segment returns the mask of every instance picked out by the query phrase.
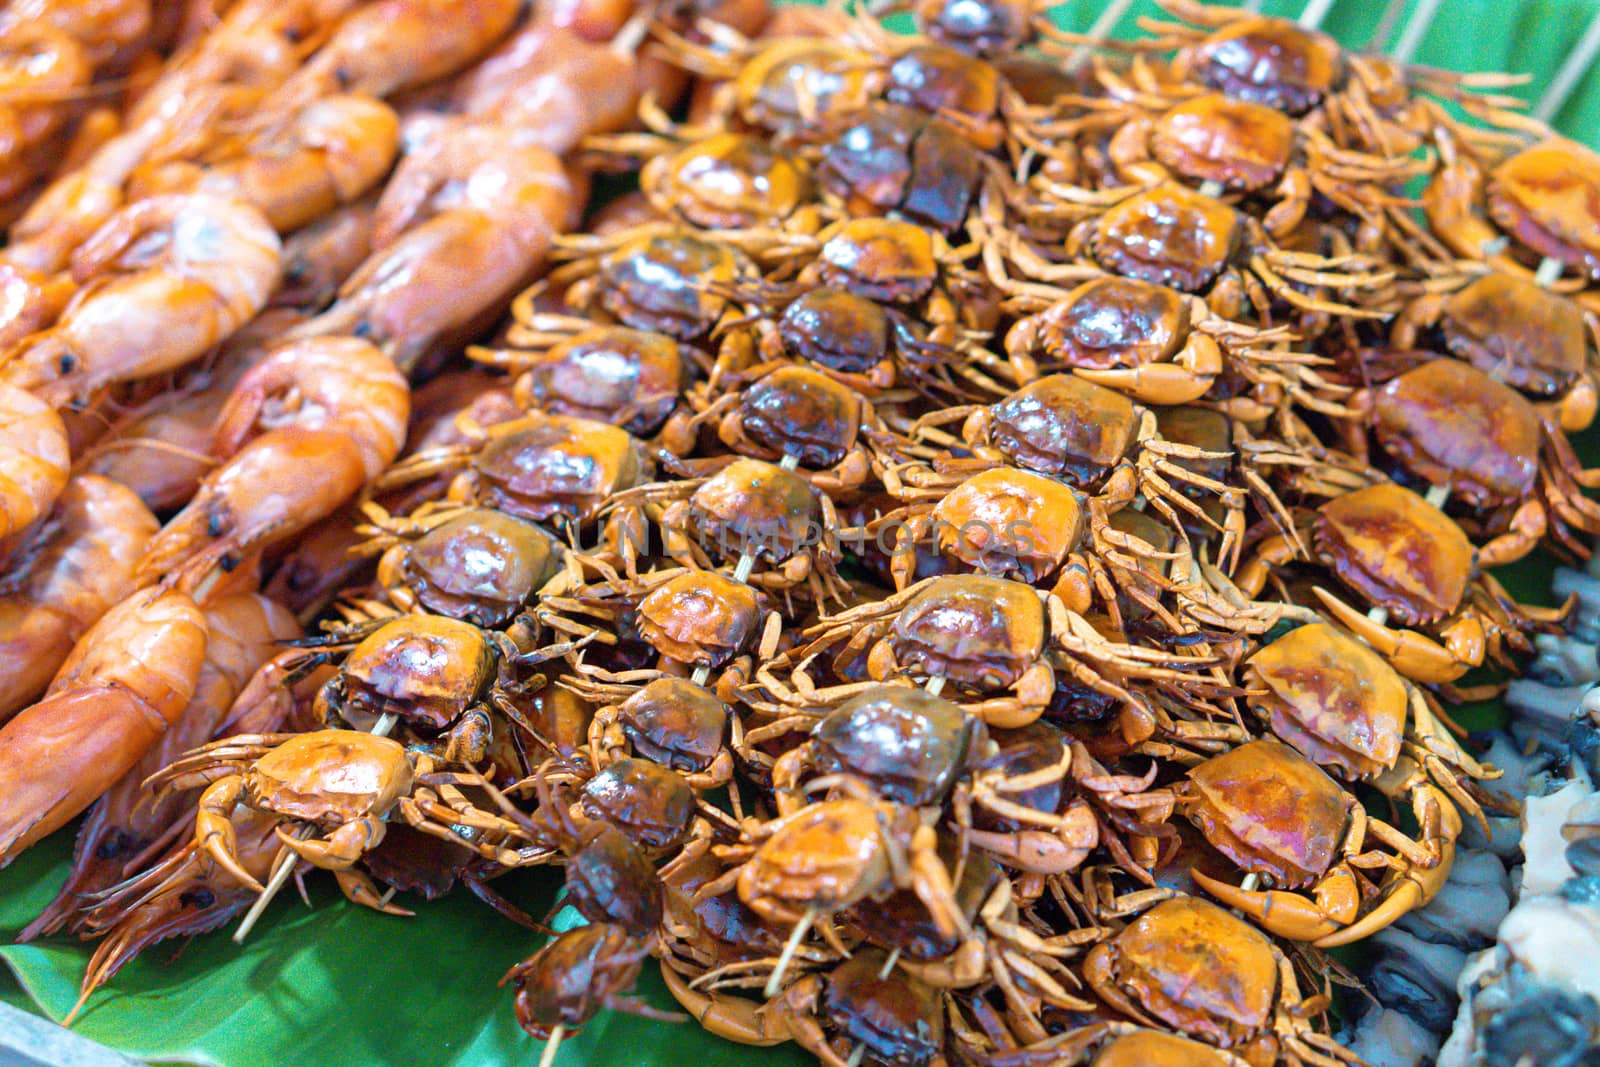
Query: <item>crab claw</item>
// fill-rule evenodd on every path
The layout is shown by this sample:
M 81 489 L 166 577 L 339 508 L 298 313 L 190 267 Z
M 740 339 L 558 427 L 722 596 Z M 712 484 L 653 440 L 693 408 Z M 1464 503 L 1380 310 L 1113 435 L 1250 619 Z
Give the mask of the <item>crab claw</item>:
M 781 1013 L 764 1011 L 762 1006 L 744 998 L 705 993 L 692 988 L 677 971 L 663 962 L 660 969 L 664 983 L 673 997 L 707 1031 L 731 1041 L 754 1046 L 769 1046 L 781 1044 L 792 1039 L 792 1033 Z
M 294 837 L 279 828 L 279 836 L 284 845 L 312 865 L 322 869 L 338 872 L 348 870 L 364 853 L 377 846 L 383 840 L 385 828 L 381 820 L 369 816 L 344 823 L 324 838 L 302 839 Z
M 1329 913 L 1333 910 L 1324 900 L 1324 893 L 1319 888 L 1318 899 L 1314 900 L 1298 893 L 1273 890 L 1253 892 L 1216 879 L 1197 869 L 1190 872 L 1196 883 L 1224 904 L 1239 909 L 1271 933 L 1294 941 L 1322 943 L 1319 939 L 1335 935 L 1346 927 Z M 1346 872 L 1340 880 L 1349 879 L 1349 890 L 1356 891 L 1353 879 Z M 1358 895 L 1349 901 L 1352 916 Z
M 372 879 L 354 868 L 334 871 L 336 880 L 345 897 L 353 903 L 390 915 L 401 917 L 410 917 L 415 914 L 410 910 L 389 902 L 380 895 Z
M 1353 943 L 1370 936 L 1387 927 L 1412 910 L 1424 906 L 1433 899 L 1448 880 L 1454 857 L 1454 845 L 1452 841 L 1446 848 L 1444 857 L 1438 865 L 1429 869 L 1411 868 L 1397 878 L 1375 908 L 1357 922 L 1312 942 L 1316 948 L 1331 948 Z
M 1341 624 L 1371 645 L 1402 674 L 1416 681 L 1433 684 L 1454 682 L 1471 667 L 1483 661 L 1484 637 L 1481 625 L 1464 620 L 1468 625 L 1453 628 L 1449 648 L 1410 630 L 1396 630 L 1373 620 L 1346 604 L 1322 587 L 1315 587 L 1314 591 L 1325 607 Z
M 258 893 L 264 891 L 263 885 L 238 862 L 236 833 L 231 818 L 242 788 L 243 779 L 236 775 L 231 775 L 215 782 L 202 795 L 199 802 L 195 828 L 195 843 L 219 867 L 241 884 Z
M 1113 369 L 1099 370 L 1074 368 L 1075 375 L 1089 382 L 1116 390 L 1142 402 L 1166 406 L 1191 403 L 1205 395 L 1223 369 L 1221 354 L 1215 340 L 1203 334 L 1192 333 L 1187 344 L 1171 362 L 1145 364 L 1129 369 Z

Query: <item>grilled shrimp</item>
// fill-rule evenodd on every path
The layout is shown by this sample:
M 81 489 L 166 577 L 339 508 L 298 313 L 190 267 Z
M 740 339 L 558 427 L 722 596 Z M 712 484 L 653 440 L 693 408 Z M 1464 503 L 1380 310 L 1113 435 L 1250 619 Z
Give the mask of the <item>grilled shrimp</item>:
M 319 51 L 285 84 L 280 104 L 290 108 L 343 91 L 382 97 L 443 78 L 465 67 L 489 50 L 509 30 L 521 7 L 521 0 L 376 0 L 342 21 Z
M 193 699 L 172 727 L 92 808 L 76 839 L 71 875 L 53 902 L 18 936 L 21 941 L 77 927 L 88 897 L 136 873 L 156 850 L 164 848 L 192 822 L 192 792 L 176 791 L 153 799 L 141 788 L 144 780 L 188 750 L 217 738 L 240 733 L 274 732 L 283 725 L 272 704 L 263 702 L 250 716 L 232 716 L 232 705 L 258 668 L 275 654 L 279 643 L 301 636 L 299 625 L 285 609 L 267 597 L 252 593 L 221 597 L 204 609 L 207 644 Z
M 332 212 L 288 236 L 284 241 L 282 285 L 272 299 L 272 304 L 314 312 L 323 308 L 334 299 L 342 285 L 371 253 L 372 222 L 376 199 L 370 197 Z
M 49 27 L 67 35 L 82 47 L 86 59 L 98 72 L 119 72 L 128 68 L 135 56 L 148 46 L 152 22 L 152 0 L 12 0 L 5 8 L 4 20 L 8 25 Z
M 77 98 L 89 84 L 92 73 L 89 58 L 78 41 L 60 29 L 40 21 L 0 23 L 0 132 L 0 173 L 8 173 L 13 165 L 22 162 L 24 171 L 16 180 L 7 177 L 5 192 L 10 195 L 35 176 L 26 152 L 53 136 L 73 113 Z
M 24 390 L 0 382 L 0 538 L 7 538 L 27 527 L 47 511 L 65 487 L 69 473 L 70 457 L 66 427 L 59 416 L 51 407 Z
M 325 313 L 294 332 L 297 336 L 352 334 L 372 340 L 408 371 L 428 349 L 497 313 L 509 295 L 526 282 L 547 251 L 554 232 L 572 223 L 577 199 L 558 158 L 542 148 L 515 145 L 509 132 L 494 125 L 456 127 L 404 159 L 379 200 L 373 223 L 373 253 L 345 284 L 337 301 Z
M 0 730 L 0 780 L 7 784 L 0 796 L 0 867 L 77 815 L 138 762 L 180 716 L 195 694 L 208 636 L 204 616 L 189 594 L 177 590 L 141 589 L 111 609 L 76 644 L 42 700 L 21 712 Z
M 225 461 L 207 476 L 192 501 L 153 539 L 138 574 L 146 581 L 193 565 L 195 578 L 205 578 L 207 568 L 293 536 L 337 509 L 392 463 L 403 444 L 409 412 L 409 391 L 405 380 L 381 352 L 368 343 L 349 337 L 323 337 L 296 341 L 277 351 L 242 377 L 218 420 L 212 454 Z
M 136 170 L 129 181 L 129 197 L 137 199 L 159 194 L 202 193 L 238 199 L 255 206 L 281 234 L 295 230 L 364 195 L 387 174 L 399 149 L 399 123 L 394 111 L 380 100 L 355 94 L 339 94 L 314 101 L 283 122 L 273 120 L 259 137 L 218 138 L 212 148 L 188 158 L 153 161 Z
M 34 529 L 26 544 L 12 555 L 0 594 L 0 723 L 40 697 L 76 642 L 110 607 L 134 592 L 133 570 L 160 524 L 133 492 L 105 478 L 85 474 L 69 481 L 49 518 Z
M 278 282 L 280 245 L 277 235 L 256 210 L 238 202 L 200 194 L 153 197 L 120 210 L 73 254 L 73 274 L 85 283 L 54 326 L 25 340 L 0 363 L 0 380 L 31 392 L 54 407 L 91 394 L 105 385 L 144 378 L 179 368 L 222 341 L 261 310 Z

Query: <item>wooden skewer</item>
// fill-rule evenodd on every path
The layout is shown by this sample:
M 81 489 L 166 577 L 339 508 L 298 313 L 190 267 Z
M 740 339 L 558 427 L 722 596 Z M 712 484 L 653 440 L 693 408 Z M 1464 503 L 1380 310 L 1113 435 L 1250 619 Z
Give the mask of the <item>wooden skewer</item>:
M 1600 13 L 1595 14 L 1576 45 L 1556 74 L 1551 84 L 1532 109 L 1532 115 L 1542 121 L 1549 121 L 1561 109 L 1600 54 Z
M 1410 62 L 1420 47 L 1437 14 L 1441 0 L 1419 0 L 1418 5 L 1407 24 L 1392 52 L 1392 58 L 1402 64 Z
M 286 884 L 295 866 L 296 855 L 290 848 L 283 847 L 276 858 L 269 880 L 264 889 L 241 921 L 231 939 L 237 944 L 242 944 L 270 903 Z M 399 721 L 396 715 L 386 713 L 381 715 L 370 731 L 374 736 L 387 736 Z M 309 831 L 302 829 L 301 836 Z
M 553 1027 L 550 1036 L 545 1043 L 538 1067 L 552 1067 L 559 1047 L 565 1035 L 565 1028 L 563 1024 L 557 1024 Z

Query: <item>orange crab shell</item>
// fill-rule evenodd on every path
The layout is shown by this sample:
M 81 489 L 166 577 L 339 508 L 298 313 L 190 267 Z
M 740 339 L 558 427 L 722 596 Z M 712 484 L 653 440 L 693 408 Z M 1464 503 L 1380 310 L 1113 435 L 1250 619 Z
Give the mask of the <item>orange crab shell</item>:
M 1374 606 L 1388 609 L 1405 626 L 1438 622 L 1460 606 L 1475 567 L 1475 550 L 1460 526 L 1409 489 L 1385 482 L 1342 495 L 1320 506 L 1312 536 L 1316 554 L 1348 585 Z
M 1452 493 L 1474 506 L 1487 507 L 1524 500 L 1536 487 L 1541 439 L 1540 418 L 1531 404 L 1514 390 L 1468 364 L 1452 359 L 1435 359 L 1392 379 L 1375 392 L 1373 407 L 1373 428 L 1380 442 L 1409 469 L 1429 483 L 1450 485 Z
M 980 575 L 962 575 L 934 579 L 906 603 L 894 620 L 891 635 L 901 667 L 988 690 L 1002 689 L 1016 682 L 1043 654 L 1048 628 L 1043 605 L 1035 589 L 1014 581 Z
M 1043 315 L 1043 348 L 1050 358 L 1070 367 L 1094 370 L 1137 367 L 1170 359 L 1181 347 L 1189 328 L 1189 308 L 1183 297 L 1173 289 L 1130 278 L 1105 276 L 1080 284 Z
M 1238 214 L 1222 202 L 1171 182 L 1131 196 L 1115 205 L 1101 217 L 1092 237 L 1093 256 L 1109 272 L 1196 293 L 1210 284 L 1226 266 L 1240 239 Z
M 718 133 L 693 143 L 647 167 L 640 181 L 697 227 L 735 229 L 754 226 L 763 221 L 787 217 L 810 196 L 810 175 L 805 163 L 755 138 L 735 133 Z
M 1307 30 L 1286 19 L 1246 15 L 1230 22 L 1179 56 L 1178 73 L 1240 100 L 1264 105 L 1297 116 L 1318 105 L 1336 86 L 1343 72 L 1343 55 L 1337 43 L 1325 34 Z
M 1215 1049 L 1180 1036 L 1147 1030 L 1143 1030 L 1117 1037 L 1100 1049 L 1091 1062 L 1090 1067 L 1229 1067 L 1234 1061 L 1226 1058 Z
M 1325 873 L 1334 860 L 1347 823 L 1344 791 L 1323 770 L 1287 746 L 1272 740 L 1256 740 L 1208 760 L 1191 769 L 1188 775 L 1202 801 L 1191 817 L 1210 843 L 1243 870 L 1272 875 L 1289 889 L 1305 886 Z
M 582 523 L 592 516 L 609 494 L 639 483 L 647 465 L 634 439 L 623 429 L 604 423 L 578 418 L 538 413 L 489 428 L 487 441 L 472 463 L 484 487 L 482 504 L 518 517 L 539 521 L 562 513 Z
M 829 913 L 851 906 L 879 888 L 890 873 L 875 806 L 854 798 L 813 803 L 781 821 L 740 872 L 736 885 L 740 900 L 766 920 L 783 923 L 798 922 L 810 906 Z
M 994 573 L 1014 573 L 1031 585 L 1056 571 L 1080 542 L 1084 511 L 1077 494 L 1063 483 L 1025 470 L 996 468 L 973 475 L 940 501 L 933 510 L 938 551 L 973 568 Z
M 785 560 L 801 549 L 815 531 L 819 506 L 807 480 L 777 465 L 741 457 L 702 484 L 690 498 L 689 507 L 703 536 L 724 538 L 725 546 L 773 561 Z
M 937 277 L 938 267 L 931 232 L 912 223 L 886 218 L 859 218 L 837 224 L 824 234 L 825 239 L 818 256 L 824 281 L 872 300 L 896 302 L 916 300 L 931 291 Z
M 1274 734 L 1320 765 L 1335 768 L 1348 779 L 1368 778 L 1393 766 L 1399 754 L 1408 712 L 1408 693 L 1399 675 L 1367 646 L 1326 624 L 1316 623 L 1297 628 L 1258 651 L 1245 663 L 1246 677 L 1252 689 L 1264 687 L 1268 692 L 1254 699 L 1259 709 L 1265 713 Z
M 734 82 L 734 92 L 741 114 L 748 122 L 769 128 L 809 125 L 808 115 L 819 121 L 832 114 L 845 114 L 860 110 L 867 102 L 874 79 L 868 75 L 877 66 L 870 55 L 839 43 L 815 38 L 791 38 L 774 40 L 749 57 Z
M 345 822 L 371 814 L 382 815 L 410 790 L 414 774 L 403 747 L 394 740 L 359 731 L 323 730 L 298 735 L 263 755 L 244 775 L 242 799 L 249 807 L 321 825 L 329 821 Z
M 1246 190 L 1260 189 L 1278 179 L 1289 163 L 1294 136 L 1292 120 L 1277 110 L 1243 100 L 1232 100 L 1220 94 L 1206 94 L 1176 106 L 1157 120 L 1151 135 L 1151 151 L 1162 164 L 1187 177 Z
M 1600 278 L 1600 157 L 1578 143 L 1554 137 L 1509 157 L 1491 172 L 1488 191 L 1489 212 L 1498 224 L 1523 244 L 1542 255 L 1556 259 L 1595 278 Z
M 1496 272 L 1484 275 L 1448 298 L 1442 329 L 1449 351 L 1512 387 L 1545 397 L 1564 392 L 1586 369 L 1589 341 L 1581 310 L 1573 302 L 1522 277 Z
M 638 627 L 641 636 L 666 658 L 695 666 L 720 667 L 748 644 L 763 617 L 760 597 L 752 587 L 711 571 L 693 571 L 674 577 L 648 594 L 638 605 Z
M 1191 897 L 1180 897 L 1157 904 L 1111 940 L 1094 947 L 1086 961 L 1085 974 L 1098 993 L 1113 999 L 1128 998 L 1155 1020 L 1223 1048 L 1243 1044 L 1270 1024 L 1278 988 L 1278 965 L 1270 942 L 1264 935 L 1214 904 Z

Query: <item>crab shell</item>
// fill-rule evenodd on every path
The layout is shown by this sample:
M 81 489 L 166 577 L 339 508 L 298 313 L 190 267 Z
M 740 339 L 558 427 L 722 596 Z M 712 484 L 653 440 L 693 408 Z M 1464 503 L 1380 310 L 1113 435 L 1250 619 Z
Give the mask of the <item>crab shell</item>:
M 734 83 L 735 98 L 742 117 L 751 124 L 771 129 L 816 126 L 826 128 L 829 115 L 853 113 L 867 104 L 873 80 L 868 74 L 877 66 L 869 54 L 833 41 L 810 38 L 779 39 L 766 44 L 746 60 Z
M 552 347 L 527 373 L 524 399 L 528 408 L 604 422 L 615 422 L 619 413 L 634 413 L 622 426 L 631 433 L 648 434 L 657 429 L 676 404 L 684 375 L 683 360 L 677 342 L 665 334 L 634 330 L 618 326 L 605 326 L 586 330 Z
M 933 510 L 939 552 L 977 570 L 995 574 L 1013 574 L 1031 585 L 1056 572 L 1081 540 L 1084 509 L 1076 493 L 1060 481 L 1015 468 L 995 468 L 973 475 L 937 503 Z
M 944 1048 L 945 1028 L 942 1000 L 937 990 L 902 970 L 886 969 L 889 957 L 879 949 L 866 948 L 836 966 L 828 975 L 820 1009 L 847 1047 L 864 1046 L 874 1062 L 889 1064 L 929 1064 L 939 1057 Z
M 1234 425 L 1227 415 L 1214 409 L 1187 405 L 1158 406 L 1153 409 L 1161 439 L 1170 443 L 1188 445 L 1207 451 L 1230 453 L 1234 450 Z M 1201 476 L 1220 481 L 1227 481 L 1234 463 L 1231 458 L 1210 459 L 1185 457 L 1179 462 L 1183 468 Z
M 835 708 L 813 728 L 811 736 L 817 768 L 825 774 L 844 773 L 864 779 L 884 799 L 914 807 L 940 803 L 951 789 L 968 760 L 982 723 L 967 716 L 957 705 L 920 689 L 886 685 L 868 689 Z
M 756 226 L 764 221 L 785 218 L 811 196 L 810 173 L 804 162 L 755 138 L 741 134 L 724 132 L 711 135 L 647 165 L 640 182 L 660 199 L 662 206 L 676 211 L 695 226 L 710 229 L 738 229 Z
M 1588 335 L 1580 309 L 1573 302 L 1522 277 L 1496 272 L 1487 274 L 1452 295 L 1446 303 L 1442 325 L 1445 342 L 1451 352 L 1508 385 L 1541 397 L 1563 393 L 1585 370 L 1588 351 Z
M 420 602 L 431 611 L 481 625 L 496 625 L 502 623 L 559 569 L 556 546 L 540 527 L 492 509 L 474 508 L 425 533 L 407 548 L 401 571 Z
M 1382 483 L 1339 496 L 1320 506 L 1313 528 L 1314 553 L 1371 605 L 1388 609 L 1403 625 L 1427 625 L 1438 621 L 1459 608 L 1475 567 L 1475 549 L 1455 521 L 1411 491 L 1392 483 Z
M 1102 215 L 1091 237 L 1093 256 L 1102 267 L 1116 274 L 1191 292 L 1203 291 L 1226 267 L 1239 242 L 1241 229 L 1237 213 L 1220 201 L 1170 182 L 1124 199 Z
M 713 290 L 715 285 L 730 286 L 753 271 L 745 256 L 730 246 L 681 233 L 642 236 L 621 246 L 601 259 L 600 272 L 604 280 L 600 295 L 600 305 L 628 327 L 665 333 L 679 340 L 690 340 L 707 331 L 726 307 L 726 299 Z
M 965 575 L 934 578 L 902 608 L 892 624 L 891 639 L 900 667 L 982 690 L 1001 690 L 1013 684 L 1043 655 L 1048 631 L 1044 606 L 1037 591 L 1022 583 L 981 575 Z
M 814 803 L 777 822 L 771 834 L 742 868 L 736 884 L 739 898 L 769 922 L 796 923 L 811 906 L 827 914 L 851 906 L 880 888 L 891 873 L 879 823 L 879 810 L 865 801 L 849 798 Z
M 816 537 L 819 505 L 809 483 L 796 473 L 760 460 L 741 457 L 702 484 L 691 497 L 688 505 L 695 524 L 704 535 L 725 539 L 725 547 L 772 561 L 788 559 Z
M 1147 1030 L 1117 1036 L 1101 1048 L 1090 1062 L 1090 1067 L 1230 1067 L 1239 1062 L 1210 1047 L 1180 1036 Z
M 946 124 L 910 108 L 880 103 L 851 118 L 851 124 L 823 148 L 819 168 L 823 185 L 856 215 L 898 212 L 948 235 L 964 222 L 981 173 L 980 156 L 968 142 Z
M 1541 438 L 1539 415 L 1524 397 L 1470 365 L 1451 359 L 1434 359 L 1389 381 L 1374 393 L 1373 427 L 1379 442 L 1409 470 L 1429 483 L 1450 485 L 1452 493 L 1477 508 L 1524 501 L 1536 488 Z
M 1371 777 L 1393 767 L 1400 751 L 1408 712 L 1408 694 L 1401 677 L 1366 645 L 1327 624 L 1317 623 L 1296 628 L 1255 653 L 1245 664 L 1247 682 L 1252 689 L 1267 689 L 1253 700 L 1266 717 L 1274 734 L 1319 765 L 1333 768 L 1349 780 Z
M 801 358 L 843 373 L 866 373 L 889 357 L 890 327 L 888 317 L 878 304 L 855 294 L 829 289 L 812 289 L 784 308 L 778 323 L 779 333 L 787 350 Z
M 1577 143 L 1561 138 L 1553 138 L 1517 153 L 1499 164 L 1489 175 L 1488 208 L 1495 221 L 1523 244 L 1542 255 L 1556 260 L 1600 280 L 1600 156 Z
M 1169 360 L 1181 348 L 1189 328 L 1189 306 L 1183 297 L 1173 289 L 1130 278 L 1105 276 L 1082 283 L 1044 314 L 1043 349 L 1052 359 L 1070 367 L 1097 370 L 1135 367 Z
M 579 804 L 588 817 L 605 821 L 624 831 L 635 843 L 649 850 L 668 849 L 679 843 L 687 832 L 695 811 L 695 793 L 680 775 L 650 760 L 627 758 L 606 766 L 585 784 Z
M 472 463 L 483 487 L 481 494 L 483 504 L 518 517 L 538 521 L 565 514 L 580 523 L 589 520 L 610 494 L 640 482 L 648 466 L 634 439 L 621 428 L 604 423 L 556 415 L 535 414 L 490 428 L 488 439 Z
M 1037 379 L 990 407 L 989 441 L 1024 469 L 1060 477 L 1077 488 L 1089 488 L 1129 454 L 1138 431 L 1141 411 L 1124 395 L 1069 374 L 1054 374 Z
M 1270 107 L 1296 116 L 1317 106 L 1342 77 L 1343 57 L 1337 43 L 1330 36 L 1301 28 L 1288 20 L 1263 16 L 1243 16 L 1209 35 L 1203 42 L 1179 56 L 1178 76 L 1190 77 L 1233 98 Z
M 647 954 L 644 943 L 619 926 L 597 922 L 565 931 L 505 976 L 516 982 L 515 1013 L 520 1025 L 534 1037 L 547 1040 L 558 1027 L 570 1034 L 580 1030 L 612 997 L 633 987 Z
M 1205 761 L 1189 771 L 1189 778 L 1201 801 L 1190 816 L 1209 843 L 1243 870 L 1271 875 L 1288 888 L 1302 887 L 1322 876 L 1333 863 L 1347 824 L 1345 793 L 1323 770 L 1289 747 L 1274 740 L 1257 740 Z
M 846 289 L 866 298 L 893 303 L 914 301 L 931 291 L 938 273 L 933 234 L 925 228 L 905 221 L 881 218 L 857 218 L 836 224 L 823 233 L 824 242 L 818 254 L 822 278 L 828 284 Z
M 708 768 L 721 750 L 728 727 L 729 713 L 727 706 L 706 688 L 683 678 L 667 677 L 653 681 L 627 698 L 619 707 L 618 722 L 636 752 L 648 759 L 678 771 L 699 772 Z
M 478 627 L 446 616 L 406 615 L 387 623 L 362 640 L 347 656 L 341 669 L 329 685 L 340 690 L 346 708 L 358 708 L 373 714 L 392 713 L 407 721 L 441 731 L 457 720 L 468 707 L 478 702 L 497 674 L 498 657 Z
M 1245 190 L 1257 190 L 1277 180 L 1288 165 L 1295 135 L 1292 121 L 1280 111 L 1243 100 L 1233 100 L 1220 94 L 1207 94 L 1178 105 L 1157 120 L 1152 131 L 1150 145 L 1155 158 L 1170 169 L 1191 179 L 1218 182 L 1230 187 Z
M 352 730 L 322 730 L 295 736 L 262 756 L 244 776 L 241 799 L 252 808 L 319 825 L 341 824 L 369 815 L 383 815 L 412 788 L 413 770 L 402 745 L 388 738 Z
M 1113 938 L 1094 947 L 1085 962 L 1085 976 L 1100 994 L 1115 1000 L 1125 998 L 1158 1022 L 1226 1049 L 1244 1043 L 1270 1025 L 1278 989 L 1278 965 L 1270 942 L 1264 935 L 1216 905 L 1193 897 L 1179 897 L 1158 904 Z
M 870 942 L 891 951 L 899 949 L 906 960 L 929 961 L 948 956 L 961 946 L 960 934 L 942 934 L 932 919 L 926 906 L 913 889 L 901 889 L 879 900 L 866 900 L 857 905 L 849 915 L 851 924 Z M 1005 875 L 986 851 L 974 849 L 960 856 L 961 845 L 952 834 L 940 840 L 939 857 L 952 871 L 959 871 L 959 878 L 954 887 L 956 904 L 971 922 Z
M 752 587 L 711 571 L 692 571 L 674 577 L 648 594 L 637 606 L 639 635 L 666 658 L 694 666 L 719 667 L 746 646 L 762 621 L 761 599 Z
M 1066 736 L 1060 728 L 1042 720 L 1037 720 L 1023 727 L 1014 729 L 996 729 L 990 732 L 995 747 L 980 764 L 984 770 L 1001 772 L 1006 779 L 1017 779 L 1059 765 L 1067 745 Z M 1007 791 L 1007 797 L 1015 804 L 1041 812 L 1057 812 L 1063 808 L 1064 785 L 1059 778 L 1053 778 L 1024 791 Z M 1018 833 L 1026 828 L 1020 820 L 979 807 L 973 814 L 975 828 L 996 833 Z
M 740 416 L 742 431 L 758 444 L 781 454 L 792 454 L 808 469 L 824 468 L 839 463 L 856 443 L 862 421 L 862 403 L 849 388 L 818 372 L 804 367 L 779 367 L 750 386 L 741 397 Z

